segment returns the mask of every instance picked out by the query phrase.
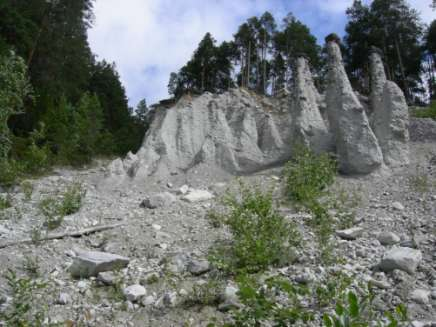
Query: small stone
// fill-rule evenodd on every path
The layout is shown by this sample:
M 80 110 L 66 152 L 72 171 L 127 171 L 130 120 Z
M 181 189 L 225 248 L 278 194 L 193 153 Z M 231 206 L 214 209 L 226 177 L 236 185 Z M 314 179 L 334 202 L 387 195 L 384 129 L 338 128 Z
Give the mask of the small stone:
M 157 231 L 160 231 L 162 228 L 163 227 L 157 224 L 152 224 L 152 228 Z
M 176 194 L 183 195 L 187 194 L 189 190 L 189 186 L 188 185 L 185 185 L 181 186 L 177 192 L 178 193 Z
M 154 304 L 155 302 L 155 297 L 150 295 L 151 296 L 147 296 L 143 298 L 142 303 L 143 306 L 150 306 Z
M 177 305 L 178 301 L 177 293 L 175 292 L 169 292 L 164 295 L 163 302 L 164 304 L 170 307 L 173 307 Z
M 393 202 L 392 204 L 392 208 L 399 211 L 404 211 L 405 209 L 405 207 L 399 202 Z
M 399 243 L 401 239 L 400 238 L 399 236 L 392 232 L 382 232 L 378 234 L 377 238 L 380 243 L 385 246 L 388 245 L 393 245 Z
M 104 284 L 108 286 L 113 285 L 114 285 L 116 279 L 116 275 L 112 272 L 108 271 L 109 272 L 100 272 L 97 277 L 97 280 Z
M 410 296 L 411 300 L 417 303 L 422 304 L 428 304 L 429 302 L 429 298 L 430 292 L 426 290 L 422 289 L 417 289 L 413 291 L 412 292 Z
M 336 231 L 336 235 L 337 235 L 341 238 L 347 240 L 354 240 L 362 235 L 363 231 L 363 228 L 359 227 L 355 227 L 347 229 L 343 230 L 340 230 Z
M 127 300 L 131 302 L 137 302 L 138 300 L 146 295 L 146 290 L 143 286 L 136 284 L 137 285 L 133 285 L 126 287 L 123 291 L 123 292 Z
M 232 285 L 227 285 L 224 291 L 223 296 L 223 303 L 220 304 L 218 308 L 221 311 L 227 311 L 232 309 L 233 308 L 241 308 L 242 306 L 239 300 L 238 295 L 239 289 L 236 287 Z
M 166 207 L 175 202 L 177 199 L 174 195 L 168 192 L 164 192 L 162 193 L 155 194 L 151 196 L 150 196 L 142 201 L 140 205 L 140 207 L 144 208 L 153 209 L 159 208 Z
M 129 258 L 124 257 L 114 254 L 104 252 L 88 251 L 76 251 L 77 255 L 74 259 L 73 263 L 70 267 L 69 270 L 72 276 L 76 278 L 88 278 L 93 276 L 97 276 L 99 272 L 111 271 L 117 269 L 125 268 L 129 263 Z
M 409 248 L 403 247 L 394 247 L 394 248 L 385 253 L 378 267 L 383 271 L 388 272 L 396 269 L 404 271 L 412 275 L 416 270 L 422 259 L 422 255 L 421 251 Z
M 196 276 L 201 275 L 209 271 L 210 269 L 210 265 L 208 261 L 204 260 L 191 260 L 188 265 L 188 270 L 191 274 L 196 275 Z
M 81 281 L 79 281 L 77 285 L 78 288 L 80 293 L 82 293 L 86 292 L 86 291 L 88 287 L 88 282 L 83 280 Z
M 61 305 L 66 305 L 72 302 L 71 296 L 69 294 L 65 293 L 60 293 L 57 303 Z
M 210 200 L 214 198 L 214 195 L 208 191 L 204 190 L 190 190 L 190 192 L 181 198 L 183 200 L 190 203 L 201 202 Z

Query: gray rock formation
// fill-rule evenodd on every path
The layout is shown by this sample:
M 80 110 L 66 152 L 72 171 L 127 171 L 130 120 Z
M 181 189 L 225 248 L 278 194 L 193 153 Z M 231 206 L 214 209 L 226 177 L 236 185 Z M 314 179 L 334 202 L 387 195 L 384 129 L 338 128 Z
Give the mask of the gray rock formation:
M 384 88 L 387 81 L 383 62 L 381 57 L 380 50 L 377 48 L 373 47 L 370 56 L 371 87 L 370 104 L 373 113 L 383 111 L 383 98 Z M 373 119 L 373 116 L 371 116 L 371 124 Z
M 201 96 L 191 99 L 186 96 L 170 109 L 162 108 L 156 110 L 153 121 L 135 161 L 129 160 L 129 168 L 123 163 L 124 170 L 135 179 L 143 179 L 151 175 L 166 176 L 173 172 L 182 172 L 199 165 L 205 165 L 209 167 L 217 167 L 231 173 L 248 173 L 263 169 L 269 166 L 281 163 L 290 158 L 291 152 L 290 142 L 291 136 L 291 116 L 289 108 L 281 106 L 281 100 L 264 98 L 242 89 L 234 89 L 220 95 L 213 95 L 207 92 Z M 109 169 L 109 175 L 120 176 L 121 162 L 114 162 Z
M 295 82 L 294 91 L 292 95 L 293 99 L 291 108 L 292 116 L 292 126 L 293 136 L 292 140 L 294 143 L 303 144 L 309 147 L 318 153 L 329 150 L 332 144 L 331 136 L 323 119 L 318 105 L 321 101 L 321 97 L 315 86 L 307 59 L 303 57 L 297 59 L 295 75 Z
M 376 137 L 370 127 L 368 119 L 362 105 L 353 91 L 342 61 L 342 56 L 338 44 L 331 40 L 327 45 L 329 57 L 328 68 L 328 84 L 326 92 L 326 97 L 328 116 L 331 130 L 334 135 L 340 170 L 345 173 L 356 174 L 366 174 L 375 170 L 380 167 L 383 161 L 382 153 L 378 143 Z
M 372 75 L 371 92 L 371 103 L 373 111 L 372 122 L 373 129 L 383 153 L 385 163 L 389 166 L 394 167 L 404 165 L 409 163 L 409 118 L 408 107 L 402 90 L 393 82 L 387 81 L 382 60 L 380 55 L 377 51 L 373 51 L 371 55 L 371 71 Z

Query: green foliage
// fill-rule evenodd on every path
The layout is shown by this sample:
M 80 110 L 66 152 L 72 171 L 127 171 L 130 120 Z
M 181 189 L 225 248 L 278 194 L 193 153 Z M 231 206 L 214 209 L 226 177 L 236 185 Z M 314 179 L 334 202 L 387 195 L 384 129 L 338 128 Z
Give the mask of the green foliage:
M 80 183 L 74 183 L 68 187 L 66 191 L 63 195 L 63 199 L 61 205 L 61 213 L 64 215 L 70 215 L 75 213 L 79 211 L 82 205 L 83 200 L 86 195 L 86 191 Z
M 371 292 L 362 298 L 358 297 L 355 292 L 349 291 L 344 297 L 344 299 L 337 302 L 334 314 L 325 313 L 323 316 L 323 322 L 325 327 L 367 327 L 374 326 L 374 322 L 375 320 L 372 302 L 373 298 L 373 294 Z M 399 323 L 405 323 L 409 322 L 406 305 L 401 304 L 395 308 L 394 312 L 386 312 L 384 318 L 379 317 L 376 322 L 378 327 L 394 327 L 399 326 Z
M 369 86 L 366 82 L 369 75 L 368 60 L 372 45 L 382 50 L 388 79 L 395 81 L 403 90 L 407 98 L 411 100 L 411 94 L 418 92 L 423 93 L 421 87 L 421 62 L 423 51 L 421 40 L 423 36 L 423 24 L 417 12 L 404 0 L 376 0 L 367 5 L 362 1 L 356 0 L 346 13 L 349 19 L 346 29 L 345 43 L 346 47 L 345 59 L 347 68 L 356 87 L 363 93 L 369 92 Z
M 211 279 L 206 282 L 202 284 L 194 284 L 192 291 L 184 301 L 184 305 L 188 307 L 199 305 L 200 306 L 211 306 L 219 304 L 224 286 L 223 287 L 223 282 L 215 279 Z
M 336 173 L 336 162 L 330 158 L 328 154 L 323 154 L 317 155 L 306 147 L 296 146 L 292 159 L 286 165 L 284 170 L 285 184 L 287 194 L 290 200 L 299 203 L 304 204 L 307 202 L 311 202 L 316 199 L 325 194 L 327 187 L 331 185 L 334 181 Z
M 26 201 L 30 201 L 31 199 L 34 188 L 33 184 L 29 181 L 23 181 L 21 184 L 21 189 L 24 195 Z
M 85 197 L 86 193 L 81 184 L 77 183 L 70 185 L 60 199 L 53 197 L 46 198 L 42 200 L 39 204 L 39 208 L 45 219 L 44 223 L 49 231 L 57 228 L 61 225 L 63 221 L 65 216 L 73 214 L 79 211 L 82 205 L 83 198 Z
M 10 195 L 8 194 L 5 196 L 0 196 L 0 210 L 3 210 L 12 207 L 12 200 Z
M 8 160 L 0 160 L 0 185 L 8 187 L 14 185 L 17 179 L 20 175 L 22 171 L 22 165 L 18 162 L 12 159 Z
M 52 323 L 45 323 L 47 307 L 40 306 L 40 300 L 37 296 L 42 289 L 46 288 L 46 284 L 28 277 L 18 277 L 15 272 L 9 270 L 8 274 L 6 275 L 7 283 L 12 293 L 12 300 L 11 304 L 6 311 L 0 311 L 0 321 L 4 321 L 6 326 L 27 327 L 55 326 Z
M 289 222 L 276 211 L 273 206 L 272 193 L 263 193 L 258 187 L 254 188 L 249 188 L 241 183 L 239 195 L 228 195 L 224 201 L 228 209 L 228 213 L 223 215 L 220 220 L 228 227 L 233 237 L 233 239 L 230 245 L 218 247 L 211 252 L 210 260 L 218 267 L 228 272 L 254 272 L 263 270 L 272 265 L 277 265 L 291 259 L 293 253 L 292 248 L 300 244 L 300 236 L 295 226 Z
M 309 310 L 304 309 L 299 299 L 303 296 L 308 294 L 309 290 L 306 286 L 294 285 L 284 279 L 278 278 L 272 278 L 267 280 L 264 287 L 261 288 L 258 282 L 254 279 L 248 276 L 241 276 L 238 281 L 239 291 L 238 296 L 244 307 L 241 309 L 233 312 L 233 317 L 234 323 L 225 325 L 227 327 L 239 327 L 262 326 L 262 323 L 269 321 L 274 323 L 275 326 L 287 326 L 295 324 L 296 322 L 307 323 L 313 320 L 313 313 Z M 282 305 L 279 301 L 280 297 L 287 297 L 287 305 Z
M 328 276 L 326 280 L 307 285 L 293 284 L 286 279 L 279 277 L 273 277 L 260 284 L 255 278 L 248 276 L 241 276 L 238 280 L 239 291 L 238 296 L 243 306 L 232 311 L 232 323 L 225 324 L 226 327 L 262 326 L 266 323 L 273 326 L 309 325 L 316 317 L 323 319 L 323 326 L 328 327 L 334 326 L 343 327 L 367 327 L 372 326 L 389 327 L 400 326 L 399 322 L 408 322 L 406 307 L 401 304 L 393 310 L 384 313 L 376 310 L 373 301 L 375 296 L 370 285 L 366 288 L 363 284 L 358 293 L 362 295 L 357 297 L 357 292 L 350 290 L 353 279 L 342 274 Z
M 27 68 L 22 58 L 18 57 L 12 52 L 8 55 L 0 56 L 0 162 L 7 160 L 11 145 L 11 139 L 8 125 L 8 121 L 11 116 L 20 112 L 24 105 L 24 100 L 31 92 L 31 88 L 28 81 L 27 74 Z
M 29 277 L 35 278 L 39 277 L 40 273 L 40 269 L 39 262 L 37 258 L 38 257 L 25 256 L 24 259 L 23 266 L 23 270 L 27 273 Z

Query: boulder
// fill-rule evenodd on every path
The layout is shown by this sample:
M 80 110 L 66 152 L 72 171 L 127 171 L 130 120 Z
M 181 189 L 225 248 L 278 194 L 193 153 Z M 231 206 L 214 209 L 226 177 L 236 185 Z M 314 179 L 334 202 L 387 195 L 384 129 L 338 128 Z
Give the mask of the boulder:
M 417 303 L 422 304 L 429 304 L 430 300 L 430 296 L 431 292 L 427 290 L 423 289 L 416 289 L 412 291 L 410 295 L 411 300 Z
M 297 144 L 301 144 L 306 146 L 318 153 L 331 149 L 331 136 L 328 131 L 327 127 L 322 117 L 319 109 L 320 95 L 314 84 L 312 76 L 307 59 L 300 56 L 297 60 L 294 89 L 292 96 L 292 105 L 291 109 L 292 115 L 292 141 Z
M 201 275 L 209 271 L 210 269 L 210 265 L 208 261 L 206 260 L 196 260 L 192 259 L 188 264 L 188 270 L 191 274 L 196 275 L 196 276 Z
M 93 276 L 97 276 L 99 272 L 111 271 L 124 268 L 129 264 L 129 258 L 110 253 L 93 251 L 76 251 L 76 256 L 73 261 L 72 265 L 70 266 L 69 270 L 72 276 L 78 278 L 88 278 Z
M 405 247 L 395 247 L 387 252 L 386 252 L 379 264 L 379 268 L 383 271 L 387 272 L 392 271 L 396 269 L 404 271 L 410 274 L 413 274 L 422 260 L 422 255 L 421 251 Z
M 143 297 L 147 294 L 146 289 L 142 286 L 137 284 L 126 287 L 123 291 L 123 293 L 128 301 L 133 302 L 137 302 Z
M 177 199 L 174 195 L 168 192 L 162 192 L 164 193 L 160 193 L 152 195 L 145 199 L 141 202 L 140 206 L 144 208 L 153 209 L 164 207 L 166 207 L 175 202 Z
M 344 67 L 339 46 L 335 41 L 329 41 L 327 45 L 328 53 L 328 70 L 327 79 L 328 83 L 326 93 L 327 111 L 331 131 L 334 136 L 335 144 L 338 157 L 339 168 L 343 173 L 354 174 L 365 174 L 370 173 L 379 168 L 383 162 L 382 152 L 375 135 L 370 127 L 369 122 L 364 109 L 357 97 L 352 88 Z
M 363 232 L 363 228 L 359 227 L 355 227 L 347 229 L 344 230 L 340 230 L 336 231 L 336 235 L 337 235 L 341 238 L 347 240 L 354 240 L 361 236 Z
M 374 112 L 383 112 L 383 98 L 384 88 L 387 81 L 384 66 L 381 55 L 381 52 L 378 48 L 372 47 L 370 57 L 371 88 L 370 101 L 372 112 L 374 115 Z M 373 121 L 374 116 L 371 116 L 371 121 Z
M 399 236 L 392 232 L 382 232 L 377 235 L 377 239 L 380 243 L 380 244 L 385 246 L 389 245 L 393 245 L 399 243 L 401 240 Z

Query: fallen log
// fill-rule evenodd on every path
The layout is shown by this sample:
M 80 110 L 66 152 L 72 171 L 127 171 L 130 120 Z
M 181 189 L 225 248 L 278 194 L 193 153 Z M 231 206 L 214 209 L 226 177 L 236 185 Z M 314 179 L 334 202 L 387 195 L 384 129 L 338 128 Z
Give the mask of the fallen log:
M 16 241 L 7 242 L 0 245 L 0 249 L 2 249 L 18 245 L 29 244 L 33 243 L 38 242 L 48 241 L 58 239 L 62 239 L 70 237 L 76 238 L 108 230 L 123 226 L 124 224 L 119 223 L 119 224 L 106 225 L 98 226 L 87 228 L 81 230 L 70 232 L 59 233 L 49 234 L 36 240 L 30 238 Z

